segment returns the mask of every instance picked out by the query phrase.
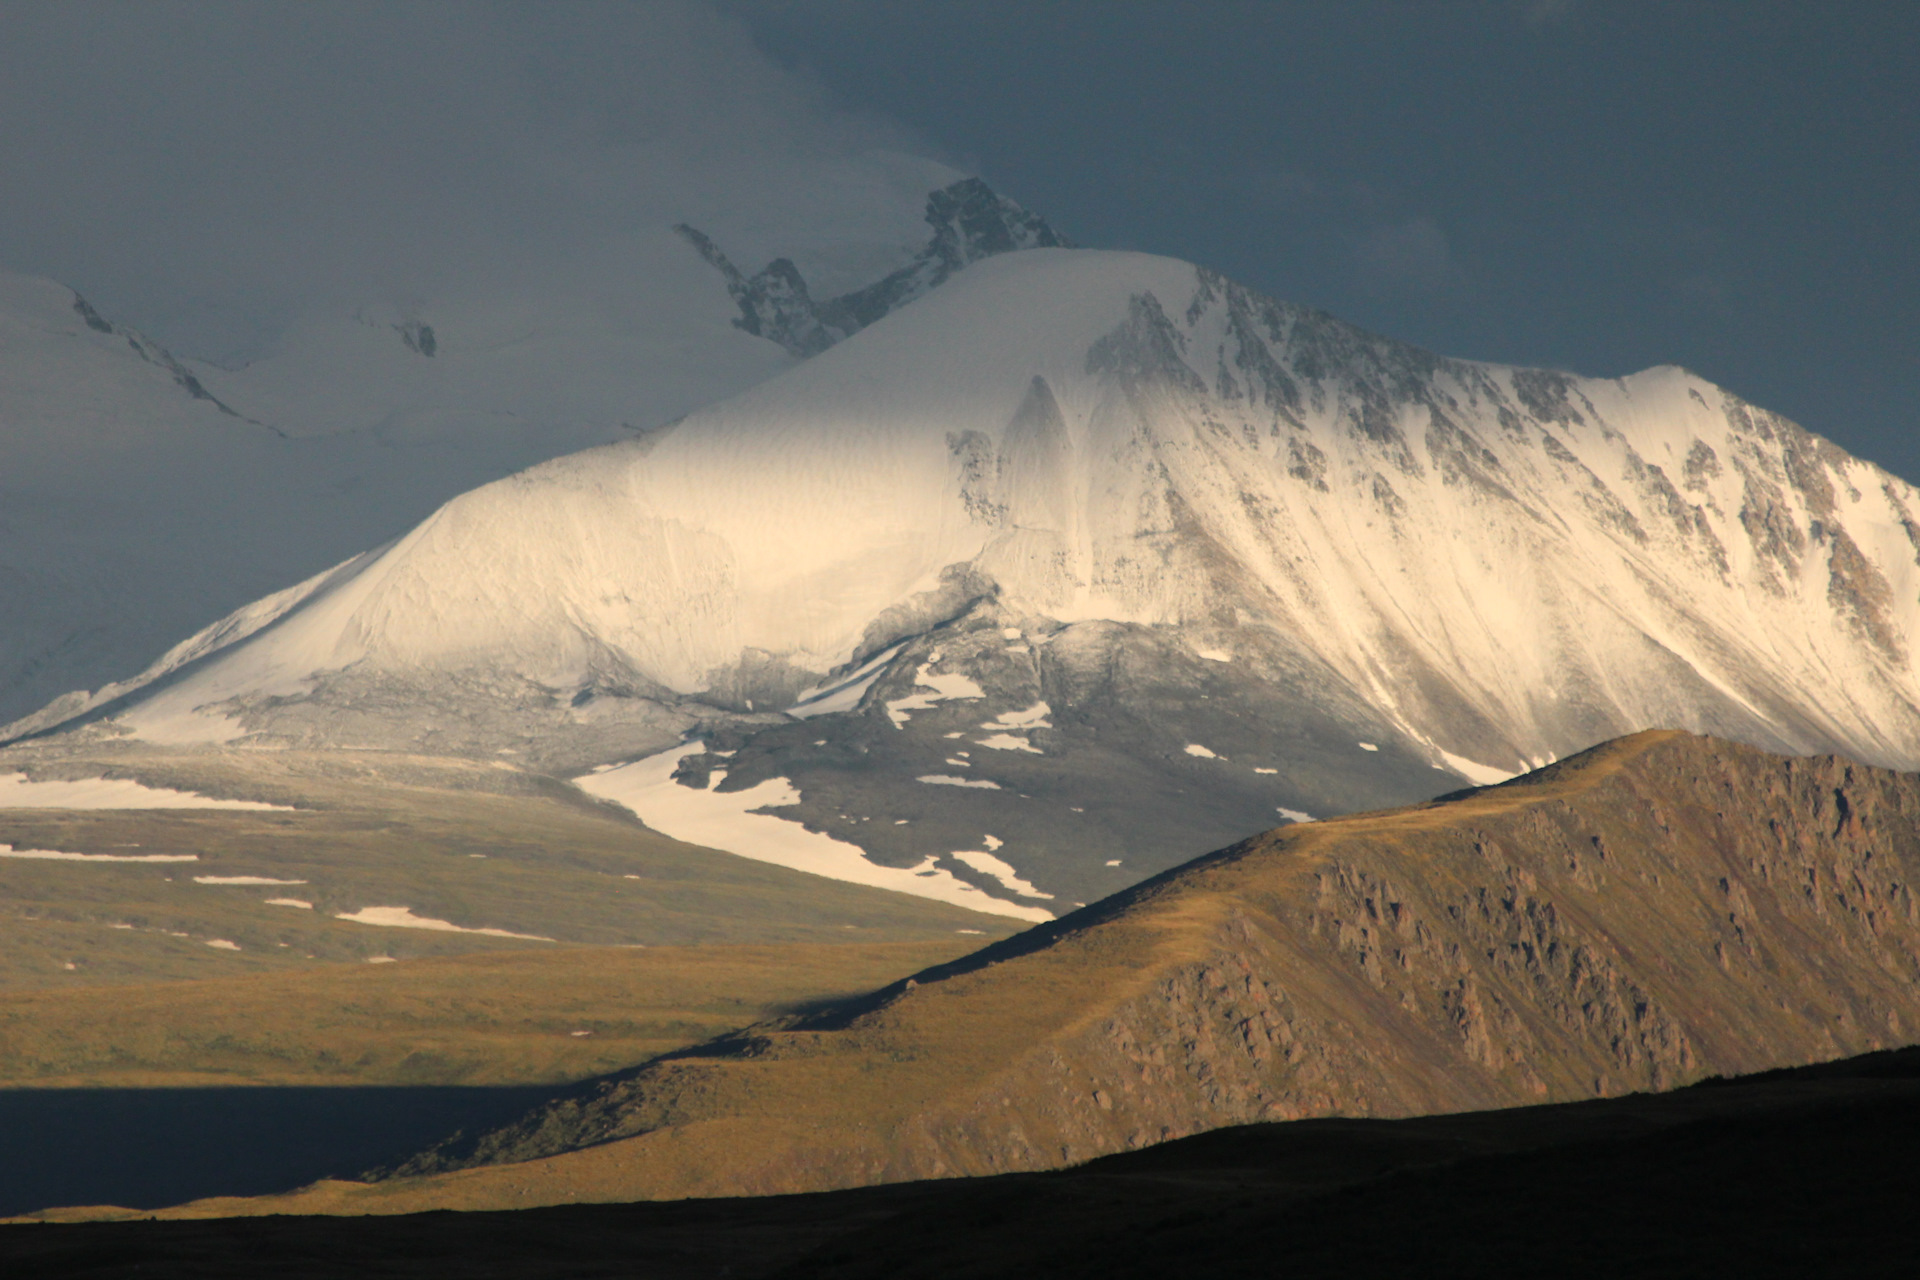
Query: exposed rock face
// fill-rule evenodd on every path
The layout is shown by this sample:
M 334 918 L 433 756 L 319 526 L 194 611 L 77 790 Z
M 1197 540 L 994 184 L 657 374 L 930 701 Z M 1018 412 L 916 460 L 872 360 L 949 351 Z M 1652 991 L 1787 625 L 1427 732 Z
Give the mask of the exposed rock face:
M 405 347 L 416 354 L 430 358 L 436 355 L 438 347 L 437 337 L 432 327 L 418 320 L 405 320 L 391 326 L 400 336 Z
M 1046 1168 L 1232 1123 L 1323 1115 L 1396 1116 L 1596 1097 L 1868 1051 L 1910 1039 L 1920 1022 L 1920 778 L 1829 758 L 1793 759 L 1684 734 L 1648 732 L 1507 784 L 1420 807 L 1282 829 L 1198 860 L 1088 909 L 866 998 L 812 1016 L 762 1026 L 585 1088 L 508 1129 L 418 1158 L 404 1173 L 480 1167 L 260 1207 L 342 1207 L 349 1211 L 802 1191 L 891 1180 Z
M 233 409 L 207 390 L 198 377 L 167 349 L 138 331 L 117 325 L 103 317 L 85 298 L 76 293 L 73 297 L 73 308 L 89 329 L 99 333 L 122 337 L 130 348 L 143 360 L 166 371 L 178 387 L 194 399 L 208 402 L 220 412 L 231 417 L 240 417 Z M 265 425 L 246 419 L 257 426 Z
M 733 325 L 748 333 L 773 341 L 797 357 L 815 355 L 847 334 L 824 326 L 803 278 L 791 259 L 778 258 L 751 277 L 745 276 L 707 235 L 682 223 L 675 228 L 722 277 L 741 314 Z
M 675 228 L 721 275 L 742 316 L 733 323 L 745 331 L 777 343 L 797 357 L 812 356 L 928 292 L 964 266 L 984 258 L 1021 249 L 1071 247 L 1039 216 L 1000 196 L 978 178 L 968 178 L 929 193 L 926 216 L 934 235 L 910 262 L 875 283 L 828 300 L 815 302 L 798 268 L 790 259 L 778 258 L 748 278 L 707 235 L 684 223 Z
M 823 321 L 849 334 L 870 325 L 893 310 L 921 296 L 970 263 L 1002 253 L 1028 249 L 1073 247 L 1040 216 L 999 195 L 978 178 L 969 178 L 930 193 L 925 217 L 934 235 L 913 261 L 868 287 L 834 298 L 822 306 Z

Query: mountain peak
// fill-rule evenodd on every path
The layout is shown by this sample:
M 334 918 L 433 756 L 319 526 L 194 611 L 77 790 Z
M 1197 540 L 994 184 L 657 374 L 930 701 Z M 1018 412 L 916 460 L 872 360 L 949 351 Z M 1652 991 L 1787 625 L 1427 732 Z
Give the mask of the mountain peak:
M 800 358 L 814 355 L 938 286 L 958 270 L 984 258 L 1025 249 L 1071 247 L 1044 219 L 997 193 L 979 178 L 966 178 L 929 193 L 925 216 L 933 237 L 905 264 L 875 283 L 817 303 L 797 266 L 788 258 L 777 258 L 751 277 L 745 276 L 711 238 L 685 223 L 674 228 L 722 277 L 741 314 L 734 324 L 748 333 L 769 339 Z
M 1032 248 L 1073 248 L 1042 218 L 996 192 L 978 177 L 964 179 L 929 194 L 925 220 L 935 228 L 935 249 L 954 269 L 988 255 Z

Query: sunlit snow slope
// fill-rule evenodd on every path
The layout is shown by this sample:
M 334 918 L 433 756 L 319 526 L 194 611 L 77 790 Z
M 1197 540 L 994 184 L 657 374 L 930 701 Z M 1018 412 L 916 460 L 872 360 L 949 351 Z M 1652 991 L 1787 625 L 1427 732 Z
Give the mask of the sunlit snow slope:
M 1920 500 L 1907 484 L 1677 368 L 1603 381 L 1443 359 L 1253 293 L 1186 263 L 1132 254 L 1038 249 L 972 265 L 934 293 L 765 384 L 645 437 L 563 458 L 461 496 L 381 554 L 260 613 L 278 621 L 113 706 L 118 726 L 160 741 L 350 742 L 520 752 L 578 767 L 667 748 L 693 726 L 736 755 L 724 790 L 787 776 L 808 799 L 790 814 L 895 865 L 982 849 L 1066 905 L 1275 820 L 1392 802 L 1510 773 L 1634 729 L 1683 726 L 1785 751 L 1836 749 L 1877 764 L 1920 766 L 1920 697 L 1913 657 L 1920 603 Z M 907 641 L 846 709 L 802 719 L 779 714 L 809 686 Z M 950 856 L 941 866 L 1001 894 L 1006 883 Z
M 622 436 L 780 371 L 791 357 L 729 324 L 729 299 L 685 245 L 668 243 L 684 281 L 675 304 L 679 333 L 615 332 L 575 344 L 570 331 L 605 317 L 531 314 L 516 341 L 490 349 L 474 335 L 484 317 L 449 316 L 431 357 L 417 349 L 422 332 L 363 316 L 293 334 L 286 354 L 236 375 L 180 359 L 49 281 L 0 273 L 0 646 L 0 720 L 19 716 L 65 692 L 129 673 L 170 643 L 252 599 L 402 533 L 451 496 L 549 457 Z
M 225 368 L 181 358 L 49 281 L 0 273 L 0 656 L 0 723 L 135 670 L 169 643 L 255 598 L 401 534 L 454 495 L 548 458 L 632 436 L 771 376 L 795 362 L 780 325 L 809 324 L 819 346 L 939 283 L 951 269 L 975 258 L 1056 239 L 1042 220 L 933 162 L 878 154 L 829 173 L 812 198 L 787 201 L 777 219 L 708 225 L 736 255 L 788 252 L 749 280 L 716 273 L 720 245 L 700 234 L 701 248 L 666 224 L 643 226 L 564 275 L 511 270 L 499 262 L 446 296 L 299 317 L 244 367 Z M 825 294 L 855 284 L 856 317 L 838 299 L 824 306 L 837 328 L 824 328 L 806 292 L 809 280 Z

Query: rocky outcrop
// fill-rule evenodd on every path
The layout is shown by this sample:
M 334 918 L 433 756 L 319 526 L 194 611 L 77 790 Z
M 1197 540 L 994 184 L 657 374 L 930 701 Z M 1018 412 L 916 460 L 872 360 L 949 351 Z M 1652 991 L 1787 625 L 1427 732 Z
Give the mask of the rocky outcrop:
M 82 296 L 75 292 L 73 296 L 73 308 L 90 330 L 121 337 L 141 359 L 164 370 L 187 395 L 194 399 L 205 401 L 227 416 L 238 418 L 243 417 L 205 388 L 198 377 L 167 349 L 138 331 L 120 326 L 108 320 Z M 242 419 L 256 426 L 266 426 L 248 417 Z M 284 433 L 275 428 L 268 427 L 276 435 L 284 437 Z
M 745 275 L 707 235 L 684 223 L 674 228 L 722 277 L 741 314 L 733 323 L 748 333 L 773 341 L 799 357 L 814 355 L 927 292 L 970 263 L 1002 253 L 1031 248 L 1071 247 L 1044 219 L 1001 196 L 976 177 L 930 192 L 925 217 L 934 234 L 909 262 L 873 284 L 817 303 L 793 261 L 779 257 L 751 276 Z
M 843 331 L 826 327 L 799 271 L 790 259 L 779 258 L 748 278 L 707 235 L 683 223 L 674 228 L 722 277 L 730 295 L 742 313 L 732 323 L 747 333 L 773 341 L 800 358 L 816 354 L 848 335 Z

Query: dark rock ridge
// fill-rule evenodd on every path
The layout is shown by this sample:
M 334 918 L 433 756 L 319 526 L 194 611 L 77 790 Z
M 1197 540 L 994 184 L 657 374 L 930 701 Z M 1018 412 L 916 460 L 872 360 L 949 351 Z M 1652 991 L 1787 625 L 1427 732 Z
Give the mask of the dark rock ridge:
M 798 357 L 814 355 L 929 291 L 968 264 L 998 254 L 1031 248 L 1072 247 L 1041 217 L 998 194 L 978 178 L 968 178 L 929 193 L 925 217 L 933 236 L 911 261 L 875 283 L 828 300 L 814 301 L 801 273 L 789 258 L 778 258 L 750 277 L 746 276 L 707 235 L 683 223 L 675 228 L 722 276 L 742 315 L 733 324 L 749 333 L 777 343 Z
M 139 332 L 113 323 L 105 318 L 82 296 L 75 292 L 72 306 L 89 328 L 101 333 L 123 337 L 130 348 L 144 360 L 166 371 L 178 386 L 192 398 L 205 401 L 222 413 L 257 426 L 268 426 L 238 413 L 205 388 L 197 376 L 167 349 Z M 269 430 L 284 438 L 285 433 L 269 426 Z
M 901 1180 L 1051 1168 L 1235 1123 L 1338 1115 L 1392 1117 L 1612 1096 L 1904 1044 L 1920 1024 L 1920 778 L 1830 758 L 1785 758 L 1709 738 L 1655 731 L 1620 740 L 1518 780 L 1420 806 L 1273 831 L 1190 863 L 1086 909 L 854 1002 L 748 1030 L 582 1088 L 503 1130 L 442 1145 L 369 1188 L 326 1193 L 340 1211 L 795 1192 Z

